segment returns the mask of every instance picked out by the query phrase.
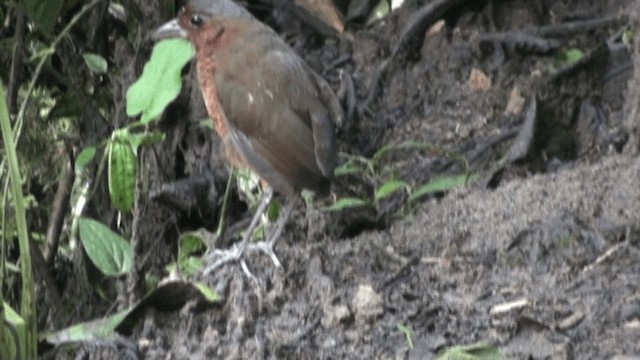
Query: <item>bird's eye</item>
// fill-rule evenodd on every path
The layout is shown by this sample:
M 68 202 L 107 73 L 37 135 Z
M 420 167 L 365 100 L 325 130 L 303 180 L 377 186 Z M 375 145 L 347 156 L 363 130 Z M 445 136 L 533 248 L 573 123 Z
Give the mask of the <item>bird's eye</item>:
M 203 22 L 203 18 L 199 15 L 195 14 L 190 18 L 190 24 L 194 27 L 198 28 L 198 27 L 202 26 Z

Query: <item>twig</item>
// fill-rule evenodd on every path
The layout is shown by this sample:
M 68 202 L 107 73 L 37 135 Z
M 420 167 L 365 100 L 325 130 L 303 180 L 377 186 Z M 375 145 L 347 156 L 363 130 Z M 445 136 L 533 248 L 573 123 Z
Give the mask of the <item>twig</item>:
M 50 267 L 53 264 L 58 248 L 63 222 L 69 206 L 70 200 L 70 196 L 75 177 L 74 168 L 74 162 L 72 149 L 69 149 L 69 159 L 63 166 L 62 174 L 58 183 L 58 187 L 54 199 L 52 211 L 48 224 L 46 239 L 46 248 L 43 255 L 46 262 Z
M 141 275 L 143 267 L 139 260 L 142 246 L 142 239 L 141 224 L 143 217 L 142 215 L 144 211 L 143 199 L 142 180 L 145 175 L 145 171 L 138 171 L 135 182 L 135 186 L 133 216 L 131 234 L 131 240 L 130 240 L 132 251 L 131 268 L 130 273 L 126 280 L 126 303 L 120 305 L 124 308 L 130 307 L 139 301 L 141 296 L 140 291 Z
M 22 10 L 19 6 L 16 11 L 16 31 L 14 37 L 15 41 L 13 49 L 10 73 L 7 88 L 7 97 L 8 110 L 10 115 L 15 115 L 17 108 L 18 89 L 20 88 L 21 78 L 21 71 L 23 63 L 23 56 L 25 25 L 25 17 Z
M 401 51 L 409 41 L 416 36 L 425 34 L 426 29 L 447 13 L 451 9 L 459 6 L 467 2 L 473 2 L 469 0 L 436 0 L 423 6 L 412 15 L 411 15 L 407 21 L 407 25 L 402 29 L 400 37 L 392 50 L 391 58 L 395 57 L 399 51 Z
M 597 19 L 582 21 L 577 21 L 543 26 L 535 28 L 525 29 L 526 33 L 535 34 L 541 36 L 564 36 L 587 31 L 602 27 L 615 26 L 626 23 L 629 20 L 627 15 L 621 14 L 623 15 L 612 15 Z
M 227 205 L 229 198 L 230 194 L 230 190 L 232 186 L 232 183 L 235 179 L 236 172 L 232 170 L 229 175 L 224 194 L 222 206 L 221 206 L 219 219 L 215 236 L 216 240 L 220 239 L 224 232 L 226 224 L 225 225 L 225 220 Z

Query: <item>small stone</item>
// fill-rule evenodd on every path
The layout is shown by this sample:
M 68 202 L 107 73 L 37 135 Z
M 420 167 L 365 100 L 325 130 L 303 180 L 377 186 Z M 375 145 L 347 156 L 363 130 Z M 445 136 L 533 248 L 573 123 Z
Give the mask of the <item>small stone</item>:
M 470 89 L 477 92 L 480 91 L 488 91 L 491 87 L 491 79 L 483 72 L 479 69 L 473 68 L 470 73 L 469 79 L 468 79 L 467 83 Z
M 508 102 L 506 108 L 505 112 L 508 114 L 519 114 L 521 111 L 526 99 L 523 97 L 522 93 L 519 88 L 515 86 L 510 93 Z
M 359 323 L 367 321 L 379 316 L 383 313 L 383 301 L 381 296 L 377 294 L 371 285 L 360 285 L 352 302 L 352 307 L 355 313 L 356 322 Z
M 328 328 L 337 326 L 345 319 L 351 315 L 349 308 L 346 305 L 340 304 L 335 306 L 331 305 L 325 307 L 324 315 L 321 320 L 322 327 Z

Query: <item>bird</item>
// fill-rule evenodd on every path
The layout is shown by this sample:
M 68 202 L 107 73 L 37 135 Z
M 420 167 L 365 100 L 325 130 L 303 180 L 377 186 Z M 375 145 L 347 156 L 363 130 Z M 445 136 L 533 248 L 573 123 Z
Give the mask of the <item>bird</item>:
M 190 0 L 179 11 L 176 18 L 160 26 L 152 36 L 155 41 L 168 38 L 185 38 L 194 45 L 198 84 L 214 129 L 221 139 L 225 155 L 230 165 L 239 168 L 249 168 L 261 178 L 264 190 L 256 211 L 241 240 L 229 249 L 217 249 L 210 253 L 204 273 L 208 273 L 228 262 L 240 260 L 245 273 L 249 274 L 243 256 L 247 248 L 257 249 L 268 255 L 277 267 L 282 267 L 273 249 L 303 189 L 307 189 L 321 195 L 328 195 L 337 159 L 337 148 L 334 122 L 339 124 L 343 117 L 342 108 L 330 86 L 272 29 L 254 17 L 248 10 L 231 0 Z M 285 201 L 272 233 L 261 242 L 251 244 L 251 237 L 275 192 L 284 196 Z

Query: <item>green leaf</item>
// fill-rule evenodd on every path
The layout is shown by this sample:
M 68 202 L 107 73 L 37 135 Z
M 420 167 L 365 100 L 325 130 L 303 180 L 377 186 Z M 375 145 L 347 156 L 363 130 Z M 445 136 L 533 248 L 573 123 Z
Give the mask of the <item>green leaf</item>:
M 94 146 L 90 146 L 83 148 L 80 152 L 76 157 L 75 162 L 75 168 L 76 172 L 81 171 L 88 163 L 92 161 L 95 156 L 96 152 L 96 147 Z
M 44 34 L 51 34 L 53 30 L 55 23 L 60 15 L 61 9 L 62 11 L 64 0 L 24 0 L 24 8 L 27 15 L 34 23 L 36 28 Z
M 130 141 L 135 152 L 137 152 L 137 149 L 142 146 L 148 146 L 156 144 L 162 142 L 166 138 L 166 134 L 162 132 L 147 132 L 149 133 L 137 134 L 131 134 Z
M 347 162 L 335 168 L 334 172 L 334 176 L 343 176 L 347 175 L 363 173 L 364 171 L 362 168 L 353 162 Z
M 117 209 L 122 212 L 130 212 L 133 207 L 134 200 L 136 169 L 137 161 L 127 130 L 117 130 L 113 135 L 108 146 L 108 178 L 109 192 L 112 202 Z
M 198 120 L 198 125 L 201 127 L 207 128 L 213 130 L 214 130 L 213 123 L 211 119 L 207 118 L 199 121 Z
M 621 36 L 621 40 L 623 44 L 630 45 L 632 45 L 634 37 L 634 30 L 630 28 L 624 30 Z
M 2 333 L 0 339 L 6 341 L 0 343 L 0 358 L 5 359 L 26 359 L 27 341 L 27 328 L 24 320 L 8 303 L 4 302 L 0 305 L 3 305 L 5 319 L 3 324 L 0 324 L 0 330 Z
M 200 271 L 204 267 L 202 258 L 197 256 L 191 256 L 194 254 L 204 251 L 207 247 L 206 242 L 203 237 L 203 230 L 199 230 L 186 233 L 181 236 L 179 240 L 178 257 L 177 261 L 166 266 L 165 270 L 170 273 L 178 272 L 183 275 L 188 276 Z
M 205 242 L 198 231 L 184 233 L 180 238 L 179 243 L 179 260 L 185 259 L 189 256 L 204 251 L 207 247 Z
M 553 65 L 556 69 L 566 65 L 574 63 L 578 61 L 584 57 L 584 53 L 580 49 L 574 48 L 562 48 L 557 51 L 554 57 Z
M 345 209 L 364 206 L 368 204 L 368 202 L 364 200 L 358 198 L 350 197 L 338 199 L 335 203 L 328 207 L 323 208 L 322 211 L 340 211 Z
M 88 67 L 93 73 L 100 74 L 106 73 L 108 69 L 108 64 L 106 60 L 101 56 L 97 54 L 91 53 L 85 53 L 82 55 L 85 62 Z
M 414 334 L 411 328 L 401 324 L 396 325 L 400 331 L 404 334 L 408 345 L 410 349 L 414 349 L 413 338 Z
M 87 254 L 96 267 L 105 275 L 114 277 L 124 275 L 130 271 L 132 258 L 131 247 L 127 241 L 100 222 L 87 218 L 79 218 L 79 232 L 82 243 Z
M 375 192 L 375 200 L 379 200 L 383 198 L 387 197 L 393 193 L 401 189 L 408 189 L 410 188 L 409 184 L 403 181 L 399 180 L 391 180 L 386 182 L 379 188 Z
M 268 205 L 266 210 L 266 214 L 269 221 L 274 222 L 279 218 L 281 207 L 280 201 L 277 200 L 279 199 L 273 199 Z
M 194 282 L 193 284 L 198 291 L 202 294 L 205 299 L 206 300 L 210 302 L 215 302 L 219 300 L 220 296 L 212 289 L 205 284 L 200 282 Z
M 504 358 L 500 352 L 499 349 L 492 345 L 481 343 L 463 346 L 455 346 L 444 349 L 438 351 L 436 355 L 436 360 L 501 360 Z
M 170 274 L 174 274 L 178 273 L 183 276 L 189 276 L 197 273 L 204 268 L 204 263 L 202 257 L 193 256 L 189 256 L 179 262 L 173 262 L 167 265 L 164 270 Z
M 181 70 L 188 61 L 192 58 L 194 51 L 190 43 L 182 39 L 169 39 L 158 42 L 153 49 L 151 57 L 144 67 L 142 75 L 127 91 L 127 106 L 126 111 L 129 116 L 135 116 L 142 113 L 141 123 L 147 123 L 159 117 L 167 105 L 178 96 L 181 86 Z
M 451 189 L 475 182 L 478 178 L 477 174 L 466 175 L 468 174 L 461 174 L 463 175 L 448 176 L 437 178 L 432 180 L 416 189 L 409 197 L 408 201 L 411 202 L 416 200 L 426 195 L 438 192 L 447 191 Z
M 52 344 L 66 344 L 80 342 L 94 342 L 99 341 L 112 340 L 116 338 L 115 330 L 132 311 L 131 309 L 121 311 L 112 315 L 99 319 L 73 325 L 65 329 L 53 332 L 46 332 L 40 335 L 45 339 Z
M 218 300 L 219 296 L 206 285 L 181 281 L 168 281 L 149 291 L 141 301 L 126 309 L 107 317 L 72 325 L 65 329 L 54 331 L 46 331 L 39 334 L 41 343 L 57 348 L 64 345 L 77 344 L 86 344 L 94 347 L 96 343 L 111 344 L 115 347 L 122 335 L 133 331 L 133 327 L 140 321 L 141 315 L 150 309 L 161 309 L 165 311 L 178 311 L 189 302 L 200 303 L 204 302 L 211 303 Z
M 377 4 L 372 10 L 367 20 L 367 24 L 371 24 L 376 21 L 381 19 L 388 15 L 391 10 L 390 0 L 380 0 Z
M 255 208 L 259 202 L 260 196 L 260 179 L 251 169 L 247 168 L 240 168 L 234 170 L 236 178 L 236 183 L 240 194 L 243 200 L 247 202 L 250 208 Z

